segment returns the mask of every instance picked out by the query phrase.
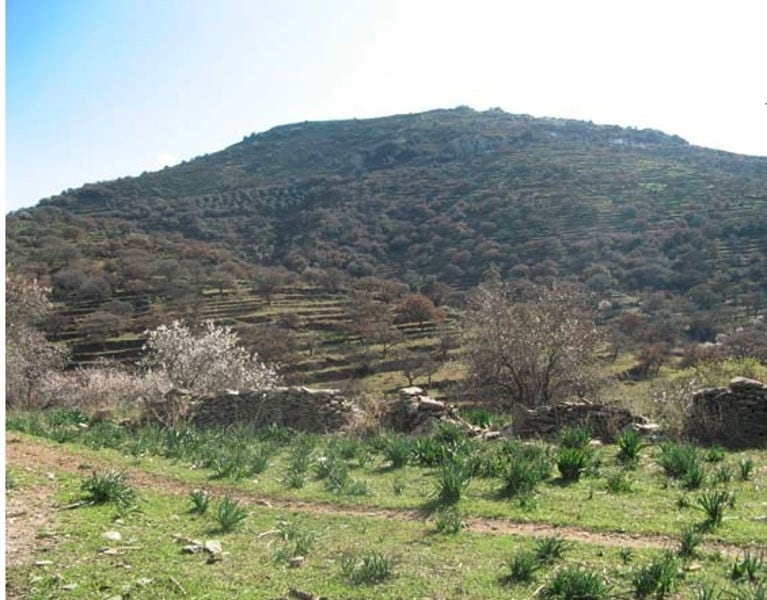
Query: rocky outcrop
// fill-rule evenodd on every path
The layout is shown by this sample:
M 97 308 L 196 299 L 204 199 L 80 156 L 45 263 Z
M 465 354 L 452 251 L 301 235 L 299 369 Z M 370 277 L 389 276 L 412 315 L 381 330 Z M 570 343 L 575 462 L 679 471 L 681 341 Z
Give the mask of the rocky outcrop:
M 360 409 L 337 390 L 329 389 L 316 390 L 304 387 L 282 387 L 264 391 L 227 392 L 220 394 L 196 399 L 190 404 L 187 415 L 188 422 L 199 427 L 220 427 L 233 424 L 246 424 L 259 427 L 275 424 L 303 431 L 320 433 L 345 430 L 353 427 L 363 415 Z
M 712 388 L 700 390 L 694 394 L 685 418 L 685 434 L 689 437 L 705 443 L 719 443 L 731 447 L 767 447 L 767 386 L 761 382 L 743 377 L 732 378 L 727 388 Z

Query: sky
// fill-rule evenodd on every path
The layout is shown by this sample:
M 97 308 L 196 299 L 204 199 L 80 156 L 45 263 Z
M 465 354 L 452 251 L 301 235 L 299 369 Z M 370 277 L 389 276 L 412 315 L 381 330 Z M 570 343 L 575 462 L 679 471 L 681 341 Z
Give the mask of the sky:
M 596 123 L 659 129 L 698 145 L 745 154 L 767 156 L 767 57 L 764 1 L 596 0 L 203 0 L 6 0 L 5 159 L 6 211 L 30 205 L 69 188 L 157 169 L 232 145 L 248 134 L 299 121 L 374 117 L 467 105 L 479 110 L 497 107 L 512 113 L 590 120 Z

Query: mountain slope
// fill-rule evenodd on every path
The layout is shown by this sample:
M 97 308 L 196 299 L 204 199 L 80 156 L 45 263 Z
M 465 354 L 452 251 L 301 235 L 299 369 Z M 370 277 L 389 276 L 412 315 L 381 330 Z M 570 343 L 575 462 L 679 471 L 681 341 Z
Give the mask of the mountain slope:
M 293 270 L 335 267 L 355 276 L 372 275 L 400 278 L 416 286 L 430 275 L 462 289 L 478 283 L 491 265 L 505 278 L 545 279 L 577 278 L 603 294 L 660 290 L 691 299 L 699 309 L 763 301 L 767 281 L 767 160 L 693 147 L 677 137 L 650 130 L 638 130 L 461 108 L 366 120 L 293 124 L 248 137 L 224 150 L 155 173 L 82 187 L 7 217 L 8 259 L 17 268 L 52 277 L 62 299 L 70 288 L 56 283 L 68 269 L 106 279 L 111 290 L 124 289 L 129 281 L 151 287 L 179 260 L 181 273 L 204 279 L 225 268 L 236 277 L 245 277 L 251 264 L 284 265 Z

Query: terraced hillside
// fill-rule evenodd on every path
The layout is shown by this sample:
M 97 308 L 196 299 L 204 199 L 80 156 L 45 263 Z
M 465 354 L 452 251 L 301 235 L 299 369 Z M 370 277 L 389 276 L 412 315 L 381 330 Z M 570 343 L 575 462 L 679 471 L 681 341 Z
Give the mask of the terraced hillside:
M 502 278 L 543 282 L 578 279 L 601 298 L 666 299 L 669 313 L 687 315 L 679 333 L 694 319 L 720 327 L 767 307 L 767 158 L 746 157 L 690 146 L 683 139 L 652 130 L 639 130 L 460 108 L 376 119 L 294 124 L 251 135 L 226 149 L 158 172 L 83 186 L 7 216 L 7 260 L 11 269 L 49 282 L 62 308 L 60 322 L 49 330 L 56 338 L 77 343 L 76 352 L 86 362 L 106 339 L 116 358 L 127 358 L 140 343 L 135 334 L 148 324 L 183 314 L 232 320 L 248 336 L 248 329 L 267 322 L 283 308 L 297 329 L 319 333 L 324 344 L 333 338 L 334 298 L 305 298 L 292 306 L 289 295 L 267 303 L 261 283 L 270 278 L 268 269 L 284 269 L 317 279 L 372 276 L 399 280 L 415 291 L 446 284 L 457 290 L 469 289 L 491 273 Z M 222 294 L 236 287 L 256 293 Z M 83 324 L 92 332 L 85 345 Z

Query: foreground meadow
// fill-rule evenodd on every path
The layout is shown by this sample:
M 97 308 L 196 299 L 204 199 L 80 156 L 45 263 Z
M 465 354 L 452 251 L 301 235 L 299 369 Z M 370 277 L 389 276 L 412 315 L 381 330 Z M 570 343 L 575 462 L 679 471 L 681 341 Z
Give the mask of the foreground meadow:
M 627 433 L 611 445 L 595 445 L 582 430 L 567 430 L 553 442 L 481 441 L 466 439 L 455 427 L 441 426 L 428 437 L 412 438 L 385 431 L 363 438 L 346 435 L 310 436 L 275 427 L 259 431 L 233 428 L 220 431 L 148 428 L 130 431 L 110 423 L 92 423 L 74 411 L 8 414 L 6 454 L 7 595 L 11 598 L 739 598 L 764 598 L 767 590 L 767 450 L 735 452 L 674 442 L 647 443 Z

